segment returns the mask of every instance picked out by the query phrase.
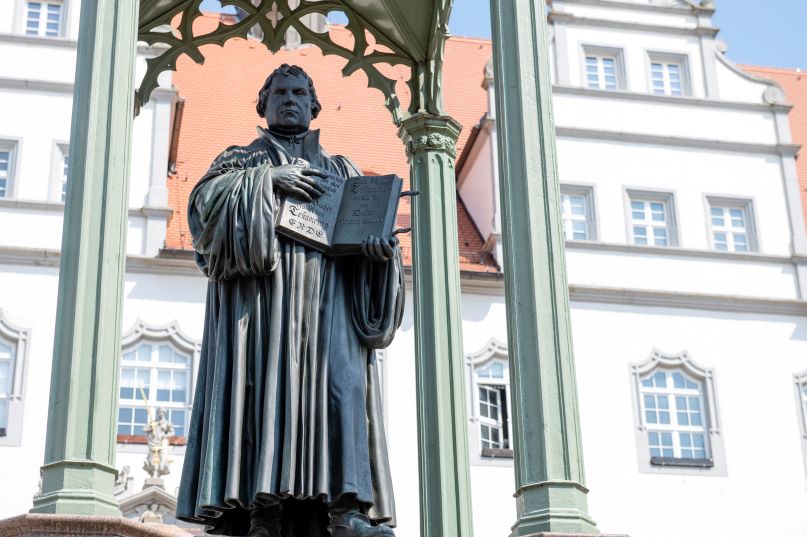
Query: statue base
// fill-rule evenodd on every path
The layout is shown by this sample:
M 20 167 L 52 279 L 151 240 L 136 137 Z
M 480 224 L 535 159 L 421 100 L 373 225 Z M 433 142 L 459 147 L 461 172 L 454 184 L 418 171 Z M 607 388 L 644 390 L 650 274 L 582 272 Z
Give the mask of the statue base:
M 161 478 L 150 478 L 145 479 L 143 487 L 144 490 L 149 487 L 155 487 L 163 489 L 165 488 L 164 484 L 164 480 Z
M 191 534 L 177 527 L 152 524 L 144 524 L 121 517 L 29 513 L 0 521 L 0 535 L 7 537 L 191 537 Z

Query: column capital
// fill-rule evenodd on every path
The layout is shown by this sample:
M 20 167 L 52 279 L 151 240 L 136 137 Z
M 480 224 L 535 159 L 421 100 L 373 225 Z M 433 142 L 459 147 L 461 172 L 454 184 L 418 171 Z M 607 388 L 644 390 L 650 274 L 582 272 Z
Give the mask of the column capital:
M 437 150 L 444 151 L 456 158 L 456 143 L 463 126 L 450 116 L 445 116 L 419 113 L 409 117 L 401 122 L 398 135 L 405 144 L 407 155 L 411 157 L 415 154 L 427 150 Z

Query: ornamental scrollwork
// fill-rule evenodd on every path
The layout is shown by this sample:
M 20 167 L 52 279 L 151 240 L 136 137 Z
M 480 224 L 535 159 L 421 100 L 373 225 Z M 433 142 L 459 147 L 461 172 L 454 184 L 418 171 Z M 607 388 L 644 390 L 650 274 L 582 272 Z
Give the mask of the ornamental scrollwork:
M 382 73 L 378 68 L 380 64 L 405 66 L 412 72 L 408 84 L 413 95 L 420 94 L 415 87 L 418 69 L 415 61 L 367 20 L 343 2 L 323 0 L 221 0 L 222 7 L 235 6 L 238 14 L 231 25 L 220 22 L 214 30 L 195 34 L 194 23 L 204 14 L 199 10 L 203 0 L 181 0 L 170 2 L 163 0 L 141 0 L 139 38 L 159 54 L 147 60 L 147 71 L 136 93 L 136 109 L 147 102 L 153 90 L 157 88 L 159 74 L 168 70 L 176 70 L 178 58 L 184 54 L 199 64 L 205 62 L 201 47 L 211 44 L 223 45 L 229 39 L 238 37 L 247 39 L 250 34 L 260 36 L 260 41 L 274 54 L 284 46 L 287 31 L 291 29 L 298 31 L 301 42 L 317 46 L 324 54 L 337 55 L 348 61 L 341 71 L 347 77 L 360 69 L 367 77 L 369 87 L 380 90 L 385 95 L 385 105 L 391 113 L 395 123 L 399 124 L 403 117 L 396 89 L 396 81 Z M 349 19 L 346 28 L 353 36 L 353 45 L 335 42 L 327 30 L 321 33 L 314 31 L 303 22 L 304 17 L 314 14 L 325 16 L 332 12 L 341 12 Z M 370 43 L 367 36 L 375 40 L 375 44 Z

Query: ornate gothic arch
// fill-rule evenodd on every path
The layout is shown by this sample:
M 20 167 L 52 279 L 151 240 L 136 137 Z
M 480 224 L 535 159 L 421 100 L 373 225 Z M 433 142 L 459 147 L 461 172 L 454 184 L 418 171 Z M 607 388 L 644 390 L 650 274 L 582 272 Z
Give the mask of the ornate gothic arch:
M 404 65 L 410 70 L 408 85 L 412 96 L 408 114 L 424 111 L 435 114 L 443 113 L 440 83 L 450 4 L 448 0 L 434 1 L 433 20 L 429 20 L 428 47 L 424 48 L 422 36 L 404 13 L 397 0 L 379 0 L 374 8 L 354 7 L 353 0 L 222 0 L 222 6 L 235 6 L 243 16 L 232 24 L 219 23 L 215 30 L 205 33 L 194 33 L 194 22 L 203 15 L 199 8 L 203 0 L 141 0 L 138 38 L 162 53 L 147 60 L 147 71 L 136 93 L 136 110 L 147 102 L 153 90 L 157 88 L 159 74 L 167 70 L 176 70 L 178 58 L 184 54 L 200 65 L 205 59 L 200 47 L 211 44 L 223 45 L 227 40 L 238 37 L 246 38 L 254 26 L 261 30 L 263 44 L 274 54 L 284 45 L 286 32 L 292 28 L 299 33 L 302 43 L 315 45 L 325 54 L 337 55 L 347 60 L 341 74 L 348 76 L 360 70 L 366 74 L 369 86 L 382 92 L 395 124 L 399 125 L 406 116 L 401 110 L 396 88 L 396 81 L 381 72 L 377 66 L 384 64 L 389 66 Z M 351 46 L 335 42 L 327 32 L 317 33 L 306 26 L 301 19 L 312 14 L 326 15 L 335 11 L 343 13 L 349 19 L 346 27 L 354 39 Z

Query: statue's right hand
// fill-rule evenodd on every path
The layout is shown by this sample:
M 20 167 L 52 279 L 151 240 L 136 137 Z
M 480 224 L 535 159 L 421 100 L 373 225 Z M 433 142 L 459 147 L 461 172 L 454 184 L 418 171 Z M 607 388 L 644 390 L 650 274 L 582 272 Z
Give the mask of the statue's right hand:
M 307 202 L 317 198 L 326 191 L 324 188 L 318 184 L 316 177 L 328 177 L 325 172 L 317 169 L 296 164 L 285 164 L 272 169 L 272 177 L 274 188 L 286 194 Z

